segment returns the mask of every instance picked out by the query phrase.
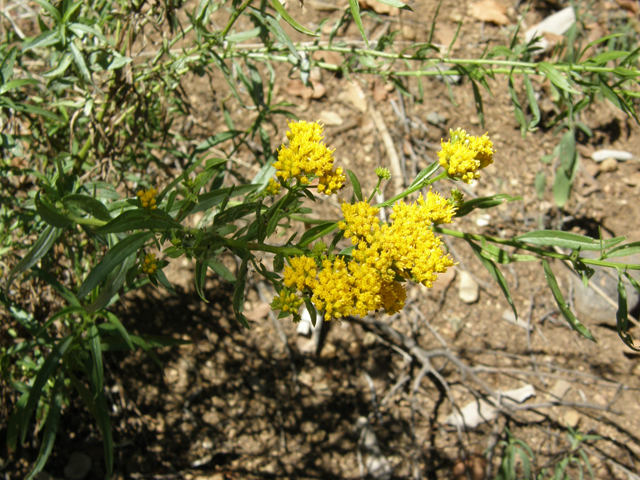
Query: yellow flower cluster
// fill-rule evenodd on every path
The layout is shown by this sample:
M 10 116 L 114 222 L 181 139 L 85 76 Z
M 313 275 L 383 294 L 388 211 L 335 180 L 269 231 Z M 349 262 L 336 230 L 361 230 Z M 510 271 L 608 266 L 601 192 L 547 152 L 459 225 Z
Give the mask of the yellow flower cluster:
M 289 145 L 281 147 L 278 153 L 278 159 L 274 164 L 277 176 L 282 182 L 295 178 L 301 186 L 309 185 L 313 178 L 319 178 L 318 191 L 326 195 L 330 195 L 338 191 L 343 185 L 346 179 L 341 167 L 334 169 L 333 151 L 328 148 L 322 141 L 322 126 L 316 122 L 310 123 L 302 121 L 289 123 L 290 130 L 287 134 Z
M 270 178 L 269 181 L 268 185 L 265 190 L 265 191 L 268 195 L 273 196 L 277 195 L 280 191 L 281 187 L 280 183 L 272 178 Z
M 155 196 L 159 192 L 154 188 L 146 190 L 141 190 L 137 192 L 137 196 L 140 200 L 143 208 L 149 208 L 149 210 L 154 210 L 157 208 Z
M 438 152 L 439 162 L 441 166 L 445 169 L 450 176 L 459 178 L 465 182 L 470 183 L 475 179 L 481 178 L 478 170 L 482 169 L 493 163 L 493 143 L 486 134 L 480 137 L 468 135 L 465 130 L 458 129 L 450 132 L 451 139 L 447 142 L 441 141 L 442 150 Z
M 152 275 L 156 273 L 157 269 L 157 263 L 155 254 L 146 254 L 142 266 L 142 271 L 147 274 Z
M 398 278 L 410 279 L 429 287 L 437 280 L 437 273 L 443 273 L 454 264 L 452 259 L 443 253 L 441 240 L 434 235 L 431 225 L 438 223 L 450 223 L 457 208 L 440 195 L 429 191 L 426 199 L 421 196 L 415 203 L 408 205 L 401 201 L 394 206 L 390 224 L 380 223 L 377 217 L 379 209 L 364 202 L 353 204 L 342 203 L 344 219 L 339 226 L 356 247 L 350 257 L 322 257 L 320 264 L 310 257 L 293 257 L 284 272 L 284 285 L 301 292 L 312 294 L 311 300 L 319 311 L 325 311 L 325 319 L 356 315 L 364 316 L 372 311 L 383 309 L 390 315 L 404 308 L 407 293 Z
M 272 309 L 277 310 L 281 310 L 282 312 L 293 313 L 295 316 L 303 302 L 303 300 L 293 292 L 292 292 L 285 288 L 280 291 L 280 296 L 275 296 L 273 301 L 271 304 Z

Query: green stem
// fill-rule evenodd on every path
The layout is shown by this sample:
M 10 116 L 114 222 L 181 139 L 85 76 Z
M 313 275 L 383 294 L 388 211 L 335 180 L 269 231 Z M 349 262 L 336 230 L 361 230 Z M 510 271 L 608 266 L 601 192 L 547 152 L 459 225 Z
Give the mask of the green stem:
M 259 243 L 247 243 L 239 240 L 231 239 L 224 237 L 220 237 L 221 240 L 225 242 L 229 246 L 244 250 L 257 251 L 261 251 L 290 256 L 297 255 L 304 255 L 304 251 L 298 248 L 285 246 L 275 246 Z
M 224 39 L 235 22 L 239 16 L 250 4 L 253 0 L 246 0 L 238 9 L 234 11 L 229 20 L 226 26 L 221 34 L 221 38 Z
M 546 250 L 542 248 L 531 246 L 515 240 L 501 239 L 501 238 L 484 235 L 465 233 L 440 227 L 434 226 L 432 231 L 450 236 L 467 240 L 486 241 L 498 244 L 512 246 L 524 250 L 530 251 L 542 256 L 564 260 L 571 261 L 572 259 L 570 255 L 563 254 Z M 640 265 L 616 263 L 593 259 L 578 257 L 579 261 L 585 264 L 620 269 L 640 270 Z
M 296 214 L 292 214 L 288 216 L 290 219 L 308 224 L 315 225 L 319 225 L 325 223 L 330 222 L 333 220 L 329 220 L 315 219 Z
M 374 205 L 374 207 L 380 208 L 389 206 L 404 198 L 412 193 L 421 189 L 440 180 L 448 177 L 446 170 L 437 176 L 432 179 L 428 179 L 425 181 L 420 181 L 415 185 L 409 188 L 403 192 L 388 200 L 379 204 Z
M 380 177 L 379 176 L 378 181 L 376 187 L 375 187 L 371 193 L 371 194 L 367 200 L 367 203 L 371 204 L 370 203 L 376 193 L 382 182 L 382 178 Z

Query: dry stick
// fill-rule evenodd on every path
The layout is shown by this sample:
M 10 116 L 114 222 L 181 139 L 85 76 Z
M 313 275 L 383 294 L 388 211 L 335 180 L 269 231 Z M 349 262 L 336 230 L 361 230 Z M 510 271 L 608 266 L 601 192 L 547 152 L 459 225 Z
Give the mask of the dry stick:
M 363 374 L 368 384 L 371 394 L 371 402 L 375 415 L 378 421 L 382 426 L 383 422 L 381 413 L 377 402 L 377 398 L 375 388 L 375 386 L 371 377 L 366 371 Z
M 390 165 L 390 171 L 393 178 L 395 196 L 400 194 L 404 189 L 404 181 L 400 164 L 400 161 L 392 139 L 382 116 L 374 107 L 373 103 L 369 103 L 369 111 L 372 119 L 380 135 L 386 150 Z
M 270 310 L 269 316 L 276 330 L 285 350 L 292 372 L 292 378 L 294 385 L 296 395 L 300 394 L 300 386 L 298 382 L 298 376 L 292 353 L 288 343 L 287 336 L 282 326 L 278 320 L 274 312 Z M 263 302 L 268 303 L 268 291 L 266 286 L 261 282 L 257 282 L 257 288 L 260 300 Z

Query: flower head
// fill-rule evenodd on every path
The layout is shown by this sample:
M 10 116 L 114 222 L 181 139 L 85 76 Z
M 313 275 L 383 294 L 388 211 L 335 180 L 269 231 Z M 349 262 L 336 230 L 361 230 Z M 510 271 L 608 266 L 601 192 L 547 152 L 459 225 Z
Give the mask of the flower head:
M 156 273 L 157 269 L 157 262 L 155 254 L 147 254 L 144 258 L 142 265 L 142 271 L 147 274 L 152 275 Z
M 150 210 L 154 210 L 157 208 L 155 196 L 156 196 L 158 192 L 155 188 L 140 190 L 136 193 L 140 200 L 143 208 L 147 208 Z
M 271 304 L 270 304 L 273 310 L 280 310 L 286 314 L 293 314 L 294 318 L 294 321 L 300 321 L 300 317 L 297 313 L 304 300 L 298 296 L 294 291 L 285 288 L 280 291 L 280 296 L 275 296 Z
M 471 136 L 467 134 L 465 130 L 458 129 L 450 132 L 451 139 L 447 142 L 441 141 L 442 149 L 438 152 L 439 162 L 441 166 L 445 169 L 450 176 L 459 178 L 465 182 L 470 183 L 475 179 L 481 178 L 478 170 L 485 168 L 493 162 L 493 144 L 486 133 L 480 137 Z
M 271 196 L 275 196 L 276 195 L 280 192 L 281 188 L 281 184 L 277 181 L 270 177 L 268 185 L 265 190 L 266 193 Z
M 295 178 L 302 187 L 310 184 L 312 178 L 319 178 L 318 191 L 328 196 L 340 189 L 346 179 L 341 168 L 334 169 L 333 151 L 328 148 L 322 141 L 322 126 L 316 122 L 312 123 L 302 121 L 288 123 L 290 131 L 286 133 L 289 141 L 289 146 L 282 145 L 278 153 L 278 158 L 274 165 L 277 177 L 284 182 Z

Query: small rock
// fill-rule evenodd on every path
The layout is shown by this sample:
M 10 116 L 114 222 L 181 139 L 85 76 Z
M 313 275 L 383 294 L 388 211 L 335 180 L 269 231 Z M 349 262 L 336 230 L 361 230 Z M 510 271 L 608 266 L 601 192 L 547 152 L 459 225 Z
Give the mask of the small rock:
M 559 399 L 563 399 L 563 398 L 570 389 L 571 387 L 571 383 L 565 380 L 561 379 L 562 380 L 558 380 L 549 393 L 553 396 Z
M 479 125 L 480 123 L 479 117 L 476 115 L 471 115 L 469 118 L 469 123 L 473 125 Z
M 600 173 L 599 166 L 599 165 L 590 162 L 588 163 L 584 162 L 583 167 L 586 173 L 591 177 L 595 177 Z
M 368 107 L 366 98 L 365 94 L 362 89 L 358 84 L 351 80 L 341 94 L 339 94 L 338 98 L 345 103 L 349 103 L 362 113 L 366 112 Z
M 436 282 L 433 282 L 432 291 L 437 293 L 441 292 L 447 288 L 452 282 L 456 276 L 456 269 L 450 268 L 444 273 L 438 274 L 438 278 Z M 422 289 L 426 290 L 426 287 L 419 285 L 422 287 L 421 290 L 422 292 Z
M 489 226 L 491 222 L 491 216 L 488 214 L 482 214 L 484 215 L 480 215 L 476 221 L 477 226 L 482 227 Z
M 322 81 L 322 71 L 318 66 L 311 68 L 310 73 L 310 79 L 311 81 L 320 82 Z
M 64 475 L 67 480 L 83 480 L 92 468 L 92 462 L 89 456 L 80 452 L 73 452 L 70 457 L 67 465 L 64 469 Z
M 438 112 L 432 111 L 433 112 L 429 112 L 426 116 L 426 121 L 431 124 L 437 126 L 439 126 L 445 124 L 448 118 Z
M 468 273 L 464 271 L 460 271 L 459 297 L 463 302 L 467 304 L 471 304 L 477 302 L 479 297 L 479 286 Z
M 402 35 L 405 40 L 407 40 L 412 41 L 416 39 L 416 33 L 415 29 L 410 26 L 406 25 L 404 25 L 402 29 Z
M 624 176 L 622 180 L 626 184 L 633 187 L 634 186 L 640 185 L 640 173 L 637 172 L 633 174 L 628 176 Z
M 322 110 L 319 115 L 319 120 L 326 126 L 338 126 L 343 125 L 344 121 L 341 116 L 337 113 L 332 111 Z
M 574 8 L 570 6 L 559 11 L 547 17 L 538 24 L 528 29 L 525 33 L 525 42 L 529 43 L 533 38 L 542 36 L 546 33 L 550 33 L 556 35 L 563 35 L 575 22 L 576 18 Z M 550 46 L 548 41 L 543 38 L 534 45 L 546 51 Z
M 599 164 L 599 171 L 602 173 L 615 172 L 618 168 L 618 162 L 615 158 L 611 157 L 606 159 Z
M 580 422 L 581 416 L 574 410 L 569 410 L 563 414 L 560 424 L 567 425 L 572 428 L 576 428 Z
M 376 336 L 372 333 L 370 332 L 366 332 L 364 338 L 362 342 L 363 346 L 367 347 L 367 348 L 375 344 L 377 340 Z
M 471 12 L 472 16 L 481 21 L 484 22 L 494 23 L 498 25 L 505 25 L 509 24 L 509 19 L 506 15 L 507 8 L 500 3 L 494 0 L 482 0 L 473 4 L 471 8 Z
M 600 150 L 593 153 L 592 152 L 591 159 L 599 163 L 611 158 L 620 161 L 624 161 L 629 160 L 633 158 L 633 154 L 629 152 L 617 150 Z

